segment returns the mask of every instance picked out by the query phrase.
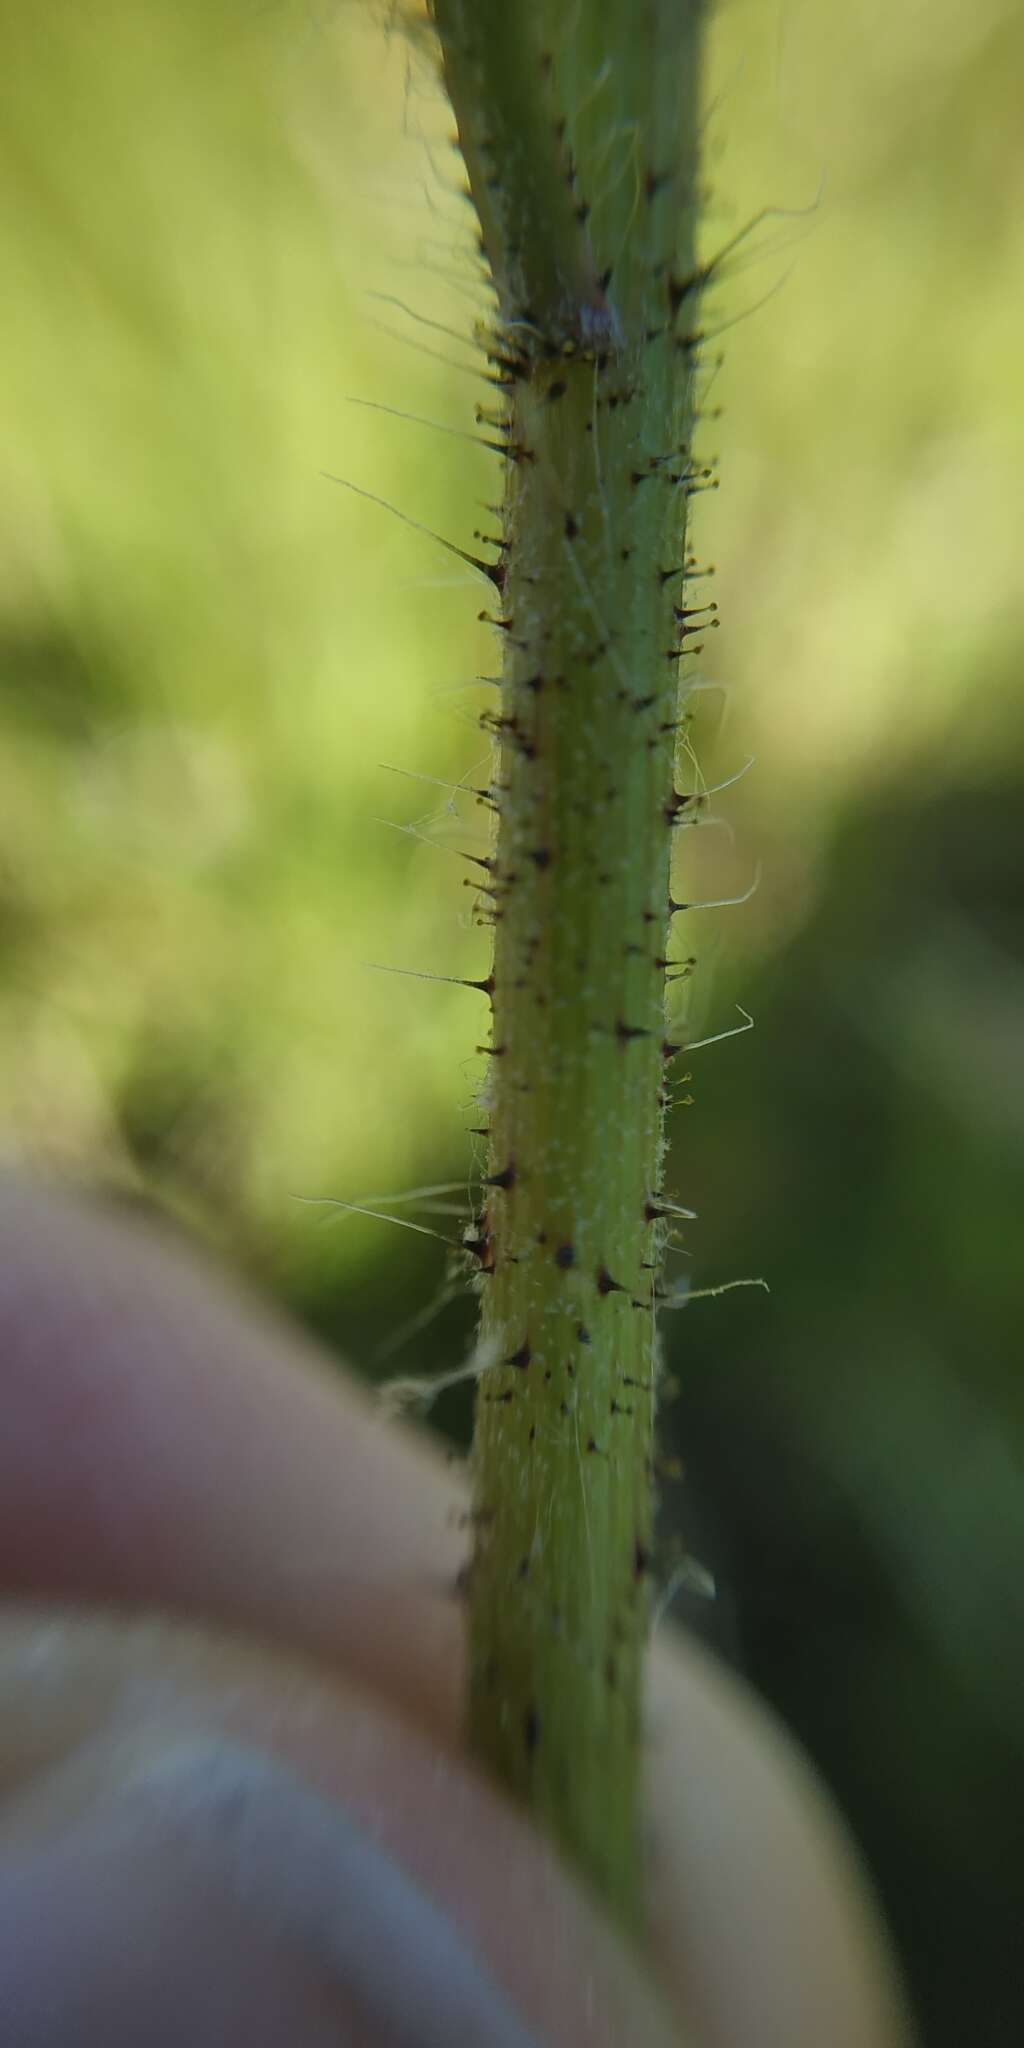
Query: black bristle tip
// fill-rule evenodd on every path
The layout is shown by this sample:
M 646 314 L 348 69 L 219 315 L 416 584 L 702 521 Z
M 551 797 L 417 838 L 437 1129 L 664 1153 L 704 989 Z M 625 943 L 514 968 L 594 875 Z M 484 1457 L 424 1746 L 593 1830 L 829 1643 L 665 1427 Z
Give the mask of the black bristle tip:
M 698 800 L 698 792 L 681 792 L 673 788 L 670 796 L 664 808 L 664 816 L 670 825 L 675 824 L 680 814 Z

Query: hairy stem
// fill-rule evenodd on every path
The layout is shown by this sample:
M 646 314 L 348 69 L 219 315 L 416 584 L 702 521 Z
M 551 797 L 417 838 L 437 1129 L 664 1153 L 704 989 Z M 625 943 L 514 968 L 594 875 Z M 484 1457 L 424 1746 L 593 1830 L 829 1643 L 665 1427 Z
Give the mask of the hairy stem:
M 489 351 L 501 407 L 493 429 L 508 453 L 504 519 L 493 575 L 504 658 L 492 793 L 498 826 L 486 878 L 495 921 L 486 1203 L 476 1232 L 488 1368 L 480 1383 L 473 1454 L 475 1539 L 470 1581 L 469 1733 L 474 1750 L 555 1835 L 622 1919 L 643 1916 L 639 1801 L 643 1653 L 649 1624 L 657 1279 L 665 1233 L 662 1189 L 666 1084 L 665 986 L 672 951 L 671 844 L 697 805 L 675 787 L 681 663 L 694 631 L 684 571 L 688 499 L 700 482 L 693 461 L 699 0 L 519 0 L 433 0 L 445 72 L 499 309 Z

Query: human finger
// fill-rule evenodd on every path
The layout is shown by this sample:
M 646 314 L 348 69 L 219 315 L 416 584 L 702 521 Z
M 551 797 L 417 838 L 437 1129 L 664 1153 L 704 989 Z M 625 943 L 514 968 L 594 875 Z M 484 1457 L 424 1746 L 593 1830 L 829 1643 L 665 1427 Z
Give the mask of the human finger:
M 0 1431 L 0 1590 L 159 1605 L 257 1631 L 345 1666 L 449 1740 L 459 1720 L 461 1638 L 454 1586 L 465 1554 L 463 1489 L 426 1440 L 386 1425 L 367 1395 L 265 1304 L 255 1305 L 197 1254 L 146 1223 L 7 1176 L 0 1179 L 0 1357 L 3 1361 L 3 1427 Z
M 0 1618 L 0 2004 L 8 2048 L 135 2048 L 140 2039 L 168 2048 L 272 2048 L 288 2040 L 366 2048 L 542 2048 L 700 2048 L 630 1953 L 587 1904 L 548 1847 L 463 1763 L 348 1683 L 270 1649 L 166 1620 L 23 1608 Z
M 453 1748 L 458 1744 L 462 1654 L 458 1612 L 447 1591 L 463 1548 L 457 1524 L 464 1503 L 455 1473 L 406 1433 L 383 1429 L 359 1394 L 294 1338 L 151 1234 L 34 1194 L 27 1208 L 7 1205 L 6 1343 L 12 1425 L 0 1450 L 0 1539 L 20 1588 L 159 1604 L 253 1629 L 338 1664 Z M 882 2043 L 899 2037 L 899 2003 L 876 1918 L 824 1797 L 765 1715 L 690 1645 L 665 1645 L 656 1656 L 649 1768 L 652 1858 L 651 1908 L 661 1962 L 679 1997 L 696 2003 L 711 2040 L 743 2040 L 756 2015 L 759 2043 Z

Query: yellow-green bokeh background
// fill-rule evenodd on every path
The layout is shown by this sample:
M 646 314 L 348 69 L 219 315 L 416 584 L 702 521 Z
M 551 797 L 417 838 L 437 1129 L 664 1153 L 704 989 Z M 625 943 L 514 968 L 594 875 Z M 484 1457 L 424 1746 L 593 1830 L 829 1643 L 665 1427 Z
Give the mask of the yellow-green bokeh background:
M 934 2041 L 1018 2039 L 1001 1938 L 1017 1862 L 1006 1831 L 1007 1787 L 1023 1784 L 1019 1730 L 1024 1431 L 1014 1343 L 1021 1180 L 1022 577 L 1024 158 L 1018 127 L 1024 27 L 1012 0 L 801 6 L 727 7 L 712 34 L 708 250 L 765 203 L 804 211 L 769 219 L 707 313 L 728 346 L 705 446 L 721 455 L 722 491 L 700 503 L 700 546 L 715 559 L 724 626 L 710 644 L 698 746 L 709 774 L 757 764 L 721 805 L 736 831 L 701 834 L 690 871 L 715 896 L 764 871 L 753 902 L 696 928 L 695 1025 L 724 1030 L 745 1002 L 757 1031 L 694 1059 L 694 1103 L 676 1129 L 677 1190 L 702 1216 L 691 1240 L 694 1284 L 764 1271 L 774 1292 L 693 1307 L 670 1336 L 683 1393 L 670 1421 L 693 1465 L 690 1537 L 710 1547 L 723 1586 L 721 1636 L 817 1751 L 873 1859 Z M 483 1015 L 478 997 L 374 971 L 369 961 L 455 974 L 482 970 L 447 792 L 382 768 L 471 781 L 485 757 L 470 678 L 493 663 L 474 582 L 420 534 L 321 476 L 331 470 L 466 545 L 499 479 L 471 443 L 352 404 L 352 396 L 472 429 L 471 353 L 375 293 L 467 333 L 479 303 L 446 117 L 423 65 L 370 6 L 185 1 L 25 8 L 4 0 L 0 224 L 0 1120 L 8 1158 L 159 1204 L 360 1359 L 431 1298 L 441 1251 L 352 1218 L 328 1225 L 296 1195 L 359 1197 L 464 1173 Z M 437 1365 L 465 1340 L 459 1306 L 410 1354 Z

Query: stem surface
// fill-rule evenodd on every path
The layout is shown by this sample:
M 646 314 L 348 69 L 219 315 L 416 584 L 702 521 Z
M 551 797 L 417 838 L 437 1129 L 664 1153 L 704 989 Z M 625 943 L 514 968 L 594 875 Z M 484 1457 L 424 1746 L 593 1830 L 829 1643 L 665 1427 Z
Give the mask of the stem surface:
M 640 1803 L 642 1660 L 649 1624 L 658 1273 L 666 1229 L 661 1203 L 667 1063 L 665 997 L 672 917 L 670 869 L 673 834 L 698 808 L 675 790 L 681 659 L 693 631 L 684 576 L 687 500 L 699 483 L 692 459 L 697 181 L 698 6 L 689 0 L 533 0 L 433 0 L 446 77 L 500 312 L 488 349 L 503 404 L 496 430 L 508 451 L 503 530 L 494 572 L 505 655 L 492 794 L 499 820 L 487 878 L 495 922 L 486 1199 L 474 1242 L 481 1268 L 483 1356 L 474 1442 L 474 1553 L 469 1582 L 469 1731 L 472 1748 L 561 1842 L 622 1920 L 642 1918 Z

